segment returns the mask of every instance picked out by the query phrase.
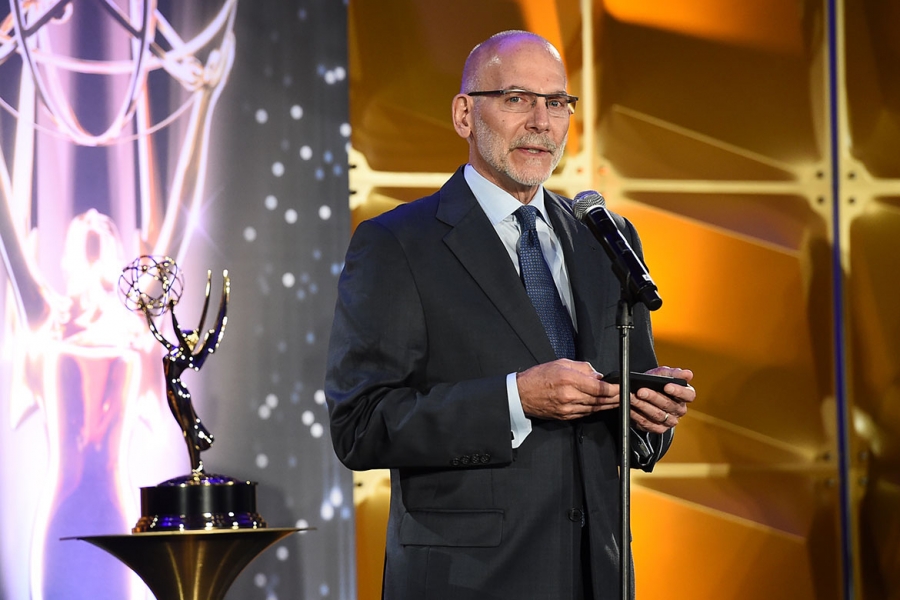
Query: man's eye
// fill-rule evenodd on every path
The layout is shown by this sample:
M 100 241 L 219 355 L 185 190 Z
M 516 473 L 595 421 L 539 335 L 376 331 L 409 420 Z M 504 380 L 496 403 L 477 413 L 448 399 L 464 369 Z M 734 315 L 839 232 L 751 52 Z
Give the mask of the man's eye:
M 507 102 L 511 104 L 527 103 L 529 101 L 525 95 L 516 93 L 510 93 L 507 97 Z
M 564 99 L 560 97 L 552 97 L 547 99 L 547 106 L 550 108 L 561 108 L 565 107 L 566 103 Z

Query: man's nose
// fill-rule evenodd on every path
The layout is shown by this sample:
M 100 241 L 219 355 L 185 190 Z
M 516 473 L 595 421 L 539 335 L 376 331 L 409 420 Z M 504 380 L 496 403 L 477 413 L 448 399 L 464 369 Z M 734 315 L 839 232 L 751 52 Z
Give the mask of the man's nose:
M 537 97 L 532 105 L 527 125 L 529 129 L 541 131 L 545 131 L 549 129 L 550 121 L 549 111 L 547 107 L 547 101 L 545 98 Z

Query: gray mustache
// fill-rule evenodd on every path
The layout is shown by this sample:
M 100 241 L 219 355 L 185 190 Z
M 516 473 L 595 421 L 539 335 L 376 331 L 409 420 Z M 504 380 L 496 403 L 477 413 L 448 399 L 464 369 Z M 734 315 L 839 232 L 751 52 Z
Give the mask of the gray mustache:
M 524 136 L 514 141 L 510 148 L 511 149 L 526 146 L 533 146 L 540 147 L 552 153 L 557 152 L 558 146 L 552 140 L 545 136 L 534 134 Z

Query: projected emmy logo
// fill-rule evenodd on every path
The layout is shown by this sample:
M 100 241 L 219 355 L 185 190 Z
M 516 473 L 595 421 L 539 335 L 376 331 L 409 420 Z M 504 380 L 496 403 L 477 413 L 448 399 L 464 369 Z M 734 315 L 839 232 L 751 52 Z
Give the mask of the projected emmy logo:
M 172 413 L 181 428 L 190 459 L 192 473 L 168 480 L 158 485 L 141 489 L 141 517 L 132 532 L 261 528 L 267 525 L 256 511 L 256 484 L 205 472 L 200 453 L 211 448 L 214 438 L 203 424 L 195 411 L 190 392 L 181 379 L 182 373 L 189 368 L 198 371 L 218 347 L 224 332 L 230 288 L 230 281 L 227 271 L 223 272 L 224 282 L 218 311 L 213 328 L 203 330 L 209 308 L 212 274 L 208 272 L 204 306 L 197 329 L 183 329 L 179 323 L 174 310 L 180 300 L 184 287 L 183 275 L 175 261 L 167 257 L 141 256 L 124 268 L 119 280 L 120 296 L 128 308 L 144 315 L 151 333 L 167 349 L 163 360 L 167 400 Z M 170 314 L 176 342 L 172 342 L 165 337 L 153 319 Z
M 107 557 L 58 540 L 83 532 L 119 531 L 134 524 L 138 508 L 132 478 L 143 477 L 141 485 L 170 477 L 178 442 L 169 426 L 158 368 L 158 349 L 140 319 L 124 310 L 116 295 L 116 281 L 126 260 L 141 254 L 184 256 L 209 202 L 207 174 L 216 108 L 229 79 L 235 57 L 237 0 L 213 0 L 201 3 L 159 3 L 154 0 L 79 2 L 71 0 L 9 0 L 0 11 L 0 287 L 3 291 L 0 321 L 4 366 L 11 365 L 0 380 L 0 518 L 0 540 L 5 549 L 0 586 L 0 598 L 134 600 L 146 598 L 144 586 Z

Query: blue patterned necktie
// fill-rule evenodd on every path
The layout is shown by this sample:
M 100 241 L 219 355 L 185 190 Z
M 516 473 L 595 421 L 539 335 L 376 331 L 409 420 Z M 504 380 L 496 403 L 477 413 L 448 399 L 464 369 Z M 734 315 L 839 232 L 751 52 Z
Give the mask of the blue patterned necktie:
M 521 276 L 528 294 L 546 331 L 557 358 L 575 359 L 574 333 L 570 316 L 562 302 L 541 248 L 535 224 L 538 212 L 535 207 L 526 205 L 519 208 L 514 213 L 520 225 L 521 234 L 518 246 L 518 253 Z

